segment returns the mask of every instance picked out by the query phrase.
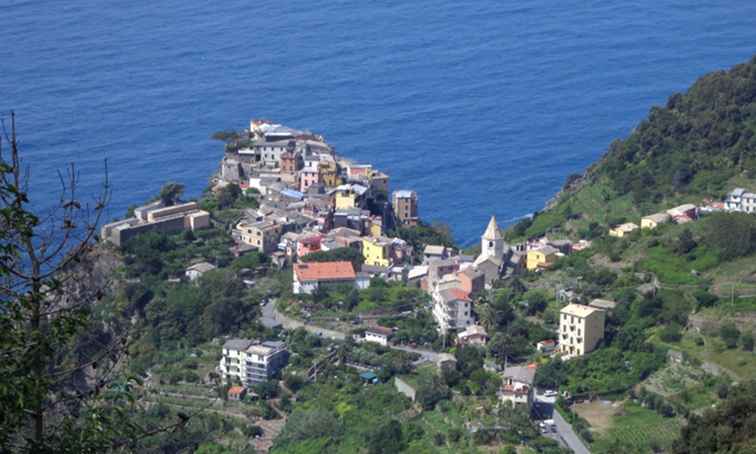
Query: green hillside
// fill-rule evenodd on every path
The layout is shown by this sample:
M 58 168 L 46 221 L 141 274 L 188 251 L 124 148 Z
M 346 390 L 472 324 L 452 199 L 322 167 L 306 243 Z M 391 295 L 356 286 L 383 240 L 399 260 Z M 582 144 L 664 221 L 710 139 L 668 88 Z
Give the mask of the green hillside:
M 756 190 L 756 56 L 747 63 L 738 65 L 727 71 L 717 71 L 704 76 L 694 83 L 687 92 L 672 95 L 664 107 L 653 107 L 646 120 L 642 121 L 626 139 L 611 142 L 605 155 L 581 176 L 572 175 L 550 209 L 538 214 L 530 225 L 527 221 L 516 228 L 514 236 L 537 236 L 555 228 L 577 236 L 593 222 L 605 225 L 625 219 L 630 220 L 682 202 L 698 202 L 707 197 L 719 199 L 734 187 L 740 186 Z

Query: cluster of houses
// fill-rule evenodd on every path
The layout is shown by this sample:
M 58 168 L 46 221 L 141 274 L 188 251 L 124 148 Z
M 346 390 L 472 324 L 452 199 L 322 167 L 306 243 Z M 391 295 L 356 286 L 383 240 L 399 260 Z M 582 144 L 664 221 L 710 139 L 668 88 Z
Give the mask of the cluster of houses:
M 232 235 L 236 243 L 233 252 L 237 255 L 254 250 L 266 254 L 277 264 L 294 263 L 293 289 L 295 294 L 310 294 L 322 286 L 334 283 L 364 288 L 371 277 L 378 276 L 390 279 L 400 279 L 406 276 L 413 253 L 411 246 L 403 240 L 386 236 L 386 232 L 397 226 L 415 226 L 418 222 L 418 200 L 415 191 L 399 190 L 389 196 L 389 176 L 369 165 L 358 164 L 338 156 L 333 148 L 319 135 L 293 129 L 264 120 L 252 120 L 243 138 L 227 145 L 215 187 L 217 191 L 230 184 L 235 184 L 245 191 L 254 190 L 260 193 L 260 208 L 245 210 L 243 218 L 236 223 Z M 305 263 L 301 259 L 311 253 L 346 248 L 353 248 L 363 256 L 364 266 L 358 270 L 346 262 Z
M 608 232 L 610 236 L 621 238 L 639 229 L 644 229 L 651 230 L 656 228 L 660 225 L 672 222 L 679 224 L 691 222 L 697 219 L 699 215 L 699 207 L 693 204 L 685 204 L 660 212 L 648 215 L 641 218 L 640 225 L 631 222 L 625 223 L 612 227 Z
M 621 238 L 639 229 L 645 229 L 652 230 L 663 224 L 670 223 L 682 224 L 694 221 L 703 213 L 726 212 L 756 213 L 756 193 L 750 192 L 743 188 L 736 188 L 727 194 L 724 202 L 707 200 L 700 206 L 692 204 L 684 204 L 667 210 L 642 217 L 639 225 L 632 222 L 625 223 L 612 227 L 609 231 L 610 236 Z

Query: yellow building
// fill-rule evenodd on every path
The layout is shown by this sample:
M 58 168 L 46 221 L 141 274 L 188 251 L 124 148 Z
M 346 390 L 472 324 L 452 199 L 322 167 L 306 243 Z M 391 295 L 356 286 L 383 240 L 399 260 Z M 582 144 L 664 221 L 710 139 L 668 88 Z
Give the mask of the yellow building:
M 335 161 L 321 161 L 319 168 L 319 172 L 322 183 L 327 187 L 335 187 L 341 184 L 341 180 L 338 175 L 338 167 Z
M 559 326 L 559 345 L 558 350 L 564 359 L 581 356 L 593 350 L 604 336 L 605 322 L 605 311 L 597 308 L 578 304 L 569 304 L 560 311 Z
M 659 225 L 666 223 L 670 220 L 670 216 L 666 213 L 661 212 L 643 217 L 641 220 L 641 229 L 655 229 Z
M 362 251 L 365 265 L 388 267 L 391 265 L 391 241 L 385 238 L 366 238 L 368 237 L 362 239 Z
M 639 228 L 637 224 L 633 223 L 624 223 L 613 228 L 608 231 L 609 235 L 615 237 L 621 238 L 626 235 L 631 233 Z
M 369 235 L 377 238 L 383 236 L 383 225 L 382 218 L 378 217 L 373 217 L 370 222 Z
M 358 202 L 358 198 L 357 194 L 352 191 L 339 191 L 335 193 L 334 202 L 335 210 L 352 208 L 356 207 Z
M 528 251 L 527 256 L 526 266 L 529 271 L 533 271 L 540 267 L 545 267 L 553 264 L 557 257 L 558 250 L 550 246 L 546 245 L 546 246 Z

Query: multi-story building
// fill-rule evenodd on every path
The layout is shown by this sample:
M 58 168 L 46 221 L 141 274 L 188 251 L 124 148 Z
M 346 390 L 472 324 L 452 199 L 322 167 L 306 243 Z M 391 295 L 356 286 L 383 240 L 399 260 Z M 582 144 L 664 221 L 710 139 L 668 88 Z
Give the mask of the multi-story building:
M 374 266 L 387 267 L 391 266 L 391 251 L 392 243 L 390 239 L 384 238 L 380 238 L 364 237 L 362 240 L 362 251 L 365 264 Z
M 728 194 L 724 205 L 726 210 L 730 211 L 752 213 L 756 213 L 756 193 L 747 191 L 743 188 L 736 188 Z
M 276 250 L 282 233 L 283 225 L 270 221 L 254 221 L 242 220 L 236 226 L 236 231 L 239 236 L 242 243 L 256 247 L 258 251 L 264 254 L 269 254 Z
M 535 364 L 523 366 L 511 366 L 506 368 L 502 374 L 502 382 L 499 394 L 502 402 L 510 402 L 513 406 L 517 404 L 523 404 L 530 405 L 533 397 L 533 386 L 536 369 Z
M 526 267 L 530 272 L 542 267 L 547 267 L 554 263 L 557 257 L 558 250 L 552 246 L 546 245 L 536 249 L 532 249 L 527 252 Z
M 226 383 L 240 382 L 245 386 L 249 386 L 269 380 L 277 375 L 280 370 L 287 364 L 289 355 L 284 343 L 279 341 L 266 341 L 262 342 L 246 339 L 230 339 L 223 346 L 220 368 L 221 375 Z
M 605 322 L 605 311 L 594 307 L 577 304 L 569 304 L 560 311 L 559 328 L 559 351 L 564 359 L 581 356 L 593 350 L 604 336 Z
M 143 233 L 152 231 L 167 232 L 173 232 L 183 230 L 196 230 L 209 227 L 210 223 L 208 212 L 201 210 L 196 202 L 183 203 L 169 206 L 164 206 L 160 200 L 134 209 L 134 217 L 133 217 L 103 225 L 100 231 L 100 236 L 103 241 L 109 241 L 119 247 L 123 246 L 127 241 Z
M 417 195 L 415 191 L 405 190 L 394 191 L 392 195 L 392 207 L 398 223 L 403 226 L 417 226 L 418 220 Z
M 448 288 L 450 289 L 435 290 L 432 295 L 434 304 L 433 307 L 433 315 L 438 327 L 439 332 L 446 335 L 449 331 L 456 330 L 463 330 L 473 323 L 473 316 L 471 308 L 471 300 L 465 292 L 457 288 Z

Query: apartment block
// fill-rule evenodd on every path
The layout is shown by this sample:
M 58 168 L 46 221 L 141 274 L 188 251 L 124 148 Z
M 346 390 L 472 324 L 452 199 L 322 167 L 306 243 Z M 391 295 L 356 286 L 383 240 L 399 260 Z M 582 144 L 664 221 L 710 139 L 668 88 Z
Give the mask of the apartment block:
M 605 311 L 594 307 L 577 304 L 569 304 L 560 311 L 559 328 L 559 351 L 564 359 L 581 356 L 593 350 L 604 336 L 605 322 Z

